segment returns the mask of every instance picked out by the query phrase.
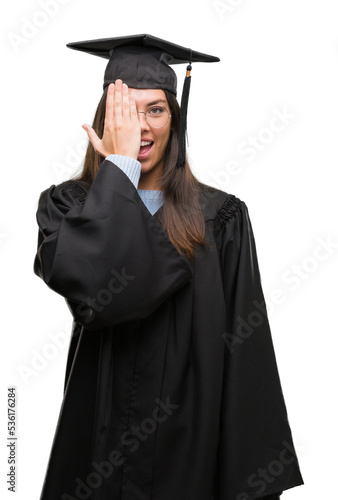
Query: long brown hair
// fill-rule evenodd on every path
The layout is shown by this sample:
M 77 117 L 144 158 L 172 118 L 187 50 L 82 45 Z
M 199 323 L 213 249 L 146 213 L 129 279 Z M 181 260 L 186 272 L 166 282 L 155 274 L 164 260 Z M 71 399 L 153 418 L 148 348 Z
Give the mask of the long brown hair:
M 197 180 L 191 170 L 187 159 L 184 167 L 177 168 L 176 163 L 178 155 L 178 143 L 180 107 L 173 93 L 164 90 L 172 114 L 171 123 L 171 131 L 164 157 L 163 173 L 160 182 L 160 187 L 164 192 L 164 202 L 161 215 L 159 219 L 170 240 L 180 253 L 185 253 L 189 259 L 193 259 L 197 246 L 208 245 L 204 239 L 205 229 L 205 221 L 199 194 L 204 185 Z M 93 146 L 89 140 L 82 171 L 75 179 L 92 184 L 101 164 L 106 159 L 94 150 Z M 104 126 L 107 92 L 106 88 L 97 107 L 92 126 L 98 136 L 102 139 Z

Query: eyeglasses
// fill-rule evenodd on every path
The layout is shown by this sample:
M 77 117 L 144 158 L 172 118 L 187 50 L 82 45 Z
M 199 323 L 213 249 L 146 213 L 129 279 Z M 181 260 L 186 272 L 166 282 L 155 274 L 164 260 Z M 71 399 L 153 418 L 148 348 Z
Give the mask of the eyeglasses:
M 139 111 L 137 112 L 145 114 L 145 118 L 149 126 L 153 128 L 161 128 L 165 126 L 169 121 L 172 115 L 170 114 L 166 108 L 159 106 L 154 106 L 150 108 L 145 112 Z

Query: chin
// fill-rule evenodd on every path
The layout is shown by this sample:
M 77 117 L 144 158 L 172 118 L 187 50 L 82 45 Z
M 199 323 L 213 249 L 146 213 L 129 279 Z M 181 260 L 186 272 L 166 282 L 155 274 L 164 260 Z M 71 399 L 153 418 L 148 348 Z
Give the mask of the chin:
M 154 168 L 154 164 L 150 161 L 148 160 L 144 161 L 141 161 L 141 173 L 145 173 L 150 171 Z
M 152 166 L 150 165 L 144 165 L 142 162 L 141 164 L 141 173 L 146 173 L 152 170 Z

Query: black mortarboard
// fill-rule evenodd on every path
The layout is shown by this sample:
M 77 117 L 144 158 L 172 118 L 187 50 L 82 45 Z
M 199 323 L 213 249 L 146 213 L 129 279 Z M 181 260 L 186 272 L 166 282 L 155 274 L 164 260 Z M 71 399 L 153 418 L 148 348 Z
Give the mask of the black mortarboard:
M 147 88 L 167 90 L 177 95 L 177 77 L 170 64 L 188 63 L 182 94 L 180 119 L 179 152 L 177 167 L 185 166 L 185 143 L 187 112 L 190 84 L 191 62 L 219 62 L 219 58 L 195 51 L 147 34 L 93 40 L 69 43 L 67 47 L 101 57 L 109 59 L 105 72 L 103 88 L 105 88 L 119 78 L 131 88 Z

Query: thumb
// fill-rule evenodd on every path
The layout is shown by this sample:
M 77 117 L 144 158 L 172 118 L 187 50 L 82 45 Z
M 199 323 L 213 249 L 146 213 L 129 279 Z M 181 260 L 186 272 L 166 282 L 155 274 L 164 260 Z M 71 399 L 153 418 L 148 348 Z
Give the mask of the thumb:
M 82 127 L 87 133 L 90 141 L 92 144 L 95 150 L 96 151 L 97 151 L 101 142 L 101 141 L 94 130 L 91 126 L 87 124 L 83 124 Z

